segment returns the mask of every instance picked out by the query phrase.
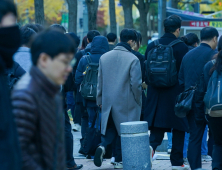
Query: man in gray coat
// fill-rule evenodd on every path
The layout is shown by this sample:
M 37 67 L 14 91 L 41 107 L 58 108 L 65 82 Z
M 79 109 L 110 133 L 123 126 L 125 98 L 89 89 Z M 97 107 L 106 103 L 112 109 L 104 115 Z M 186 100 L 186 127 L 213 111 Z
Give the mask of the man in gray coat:
M 125 29 L 121 31 L 120 38 L 121 43 L 117 44 L 117 46 L 111 51 L 101 56 L 99 66 L 99 70 L 97 92 L 97 104 L 102 108 L 101 117 L 101 125 L 102 141 L 99 147 L 97 148 L 94 159 L 94 164 L 99 167 L 102 165 L 103 157 L 104 156 L 106 147 L 110 144 L 116 139 L 116 156 L 115 158 L 116 162 L 114 166 L 117 169 L 122 168 L 122 157 L 121 153 L 120 130 L 120 123 L 124 122 L 135 121 L 139 121 L 140 119 L 142 100 L 142 90 L 141 85 L 142 83 L 140 63 L 138 59 L 135 55 L 131 53 L 131 47 L 133 47 L 137 39 L 137 37 L 134 31 L 129 29 Z

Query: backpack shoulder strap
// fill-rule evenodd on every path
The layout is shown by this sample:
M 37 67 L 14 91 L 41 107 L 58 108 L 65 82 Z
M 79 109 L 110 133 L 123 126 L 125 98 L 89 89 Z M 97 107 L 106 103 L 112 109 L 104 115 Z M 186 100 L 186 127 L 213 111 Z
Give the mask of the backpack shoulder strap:
M 87 53 L 86 57 L 88 64 L 92 63 L 91 56 L 90 58 L 90 53 Z
M 157 46 L 159 45 L 159 40 L 158 39 L 154 41 L 154 45 Z
M 172 47 L 175 45 L 179 43 L 183 43 L 184 42 L 179 39 L 177 39 L 175 40 L 168 45 Z

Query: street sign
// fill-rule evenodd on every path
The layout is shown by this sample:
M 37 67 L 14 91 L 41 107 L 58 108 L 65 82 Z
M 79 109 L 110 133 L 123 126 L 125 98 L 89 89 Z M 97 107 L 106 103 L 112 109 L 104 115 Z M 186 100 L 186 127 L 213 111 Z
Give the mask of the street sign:
M 205 27 L 210 26 L 218 28 L 222 28 L 222 22 L 212 21 L 190 21 L 189 24 L 190 27 Z

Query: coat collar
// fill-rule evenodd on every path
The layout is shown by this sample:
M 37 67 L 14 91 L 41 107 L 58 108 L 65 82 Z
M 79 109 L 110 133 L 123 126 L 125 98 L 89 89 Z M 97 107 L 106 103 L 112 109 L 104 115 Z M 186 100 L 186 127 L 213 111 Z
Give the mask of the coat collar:
M 56 85 L 49 81 L 47 77 L 40 71 L 38 67 L 34 66 L 32 66 L 30 72 L 30 74 L 36 82 L 41 89 L 46 93 L 52 97 L 53 97 L 59 92 L 60 88 L 60 86 Z
M 170 33 L 166 33 L 160 38 L 172 38 L 177 39 L 177 38 L 174 34 Z
M 116 50 L 124 51 L 129 52 L 131 51 L 129 51 L 125 48 L 122 46 L 117 46 L 113 49 Z

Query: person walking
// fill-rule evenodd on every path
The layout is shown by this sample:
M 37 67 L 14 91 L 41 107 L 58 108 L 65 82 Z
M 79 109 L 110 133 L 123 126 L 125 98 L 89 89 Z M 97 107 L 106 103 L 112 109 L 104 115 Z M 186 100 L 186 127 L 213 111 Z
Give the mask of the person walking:
M 127 29 L 123 29 L 120 34 L 120 41 L 115 48 L 111 51 L 101 56 L 99 64 L 99 70 L 97 92 L 97 105 L 102 108 L 101 119 L 101 135 L 102 133 L 101 141 L 102 141 L 96 151 L 94 159 L 94 164 L 99 167 L 102 165 L 103 158 L 107 145 L 111 144 L 115 139 L 116 141 L 115 163 L 114 168 L 118 169 L 123 168 L 122 163 L 121 147 L 120 136 L 120 124 L 124 122 L 135 121 L 139 121 L 140 119 L 142 103 L 142 90 L 141 86 L 142 82 L 142 77 L 141 72 L 140 63 L 137 57 L 131 53 L 131 48 L 136 44 L 137 36 L 133 30 Z
M 8 85 L 7 73 L 5 75 L 6 69 L 13 68 L 13 55 L 18 49 L 20 45 L 20 35 L 19 28 L 16 24 L 17 13 L 15 5 L 11 2 L 6 0 L 1 0 L 0 3 L 0 118 L 1 116 L 0 123 L 0 164 L 1 170 L 21 170 L 21 152 L 19 144 L 18 135 L 16 129 L 16 125 L 14 121 L 14 117 L 12 113 L 12 109 L 10 95 L 10 91 Z
M 84 77 L 84 73 L 89 63 L 88 64 L 87 56 L 89 56 L 91 60 L 92 63 L 99 63 L 100 57 L 104 54 L 109 51 L 109 47 L 108 42 L 106 37 L 102 36 L 95 36 L 91 44 L 91 47 L 90 54 L 82 57 L 78 65 L 75 76 L 75 80 L 78 87 L 80 86 L 82 82 Z M 94 119 L 97 115 L 98 112 L 100 112 L 100 109 L 96 103 L 96 99 L 95 101 L 87 99 L 83 99 L 84 103 L 84 105 L 87 109 L 88 115 L 88 127 L 90 128 L 92 125 Z
M 222 60 L 222 36 L 218 44 L 218 53 L 214 58 L 214 59 L 210 61 L 204 66 L 203 73 L 197 86 L 197 89 L 195 93 L 194 103 L 195 107 L 195 113 L 196 115 L 195 120 L 201 124 L 205 124 L 206 120 L 208 121 L 210 131 L 211 131 L 213 135 L 214 143 L 212 157 L 213 158 L 212 163 L 212 169 L 214 170 L 218 170 L 222 169 L 222 118 L 220 117 L 212 117 L 207 114 L 207 116 L 205 113 L 204 102 L 203 100 L 206 93 L 210 78 L 215 70 L 219 74 L 221 74 Z
M 186 119 L 178 118 L 175 114 L 174 110 L 175 102 L 177 96 L 182 91 L 177 80 L 176 84 L 170 87 L 158 87 L 154 86 L 148 84 L 146 105 L 145 107 L 144 118 L 148 123 L 151 134 L 150 135 L 150 144 L 155 152 L 157 146 L 161 145 L 165 132 L 172 132 L 172 149 L 170 157 L 172 168 L 176 170 L 181 169 L 187 170 L 190 166 L 184 165 L 183 156 L 183 150 L 185 131 L 188 131 L 188 125 Z M 168 45 L 173 42 L 177 41 L 180 34 L 181 18 L 173 14 L 164 20 L 164 26 L 165 34 L 158 40 L 160 44 L 164 45 Z M 188 51 L 188 47 L 182 41 L 172 47 L 173 51 L 173 55 L 176 61 L 176 70 L 178 74 L 179 72 L 181 62 L 184 56 Z M 155 41 L 147 46 L 145 57 L 149 59 L 148 53 L 155 47 Z
M 66 170 L 65 159 L 64 117 L 63 113 L 62 100 L 60 93 L 61 85 L 64 83 L 72 69 L 70 65 L 75 49 L 73 42 L 68 36 L 55 30 L 48 30 L 42 32 L 36 37 L 31 46 L 31 53 L 33 65 L 28 74 L 22 77 L 15 87 L 12 93 L 12 98 L 13 112 L 16 118 L 17 130 L 19 135 L 19 139 L 22 152 L 22 163 L 23 169 L 53 169 Z M 67 168 L 72 170 L 81 169 L 83 165 L 75 165 Z
M 183 59 L 180 70 L 179 75 L 179 81 L 181 86 L 184 86 L 184 90 L 196 85 L 196 84 L 199 80 L 203 70 L 205 64 L 212 59 L 213 55 L 215 55 L 215 50 L 217 46 L 217 39 L 219 35 L 218 31 L 215 28 L 211 27 L 206 27 L 202 29 L 200 34 L 201 38 L 201 42 L 200 46 L 195 48 L 187 53 Z M 196 169 L 201 168 L 202 164 L 201 163 L 201 146 L 202 140 L 206 125 L 206 122 L 197 123 L 199 122 L 195 120 L 195 113 L 194 109 L 192 109 L 187 116 L 188 121 L 189 125 L 189 132 L 190 134 L 188 150 L 188 159 L 190 166 L 192 170 Z

